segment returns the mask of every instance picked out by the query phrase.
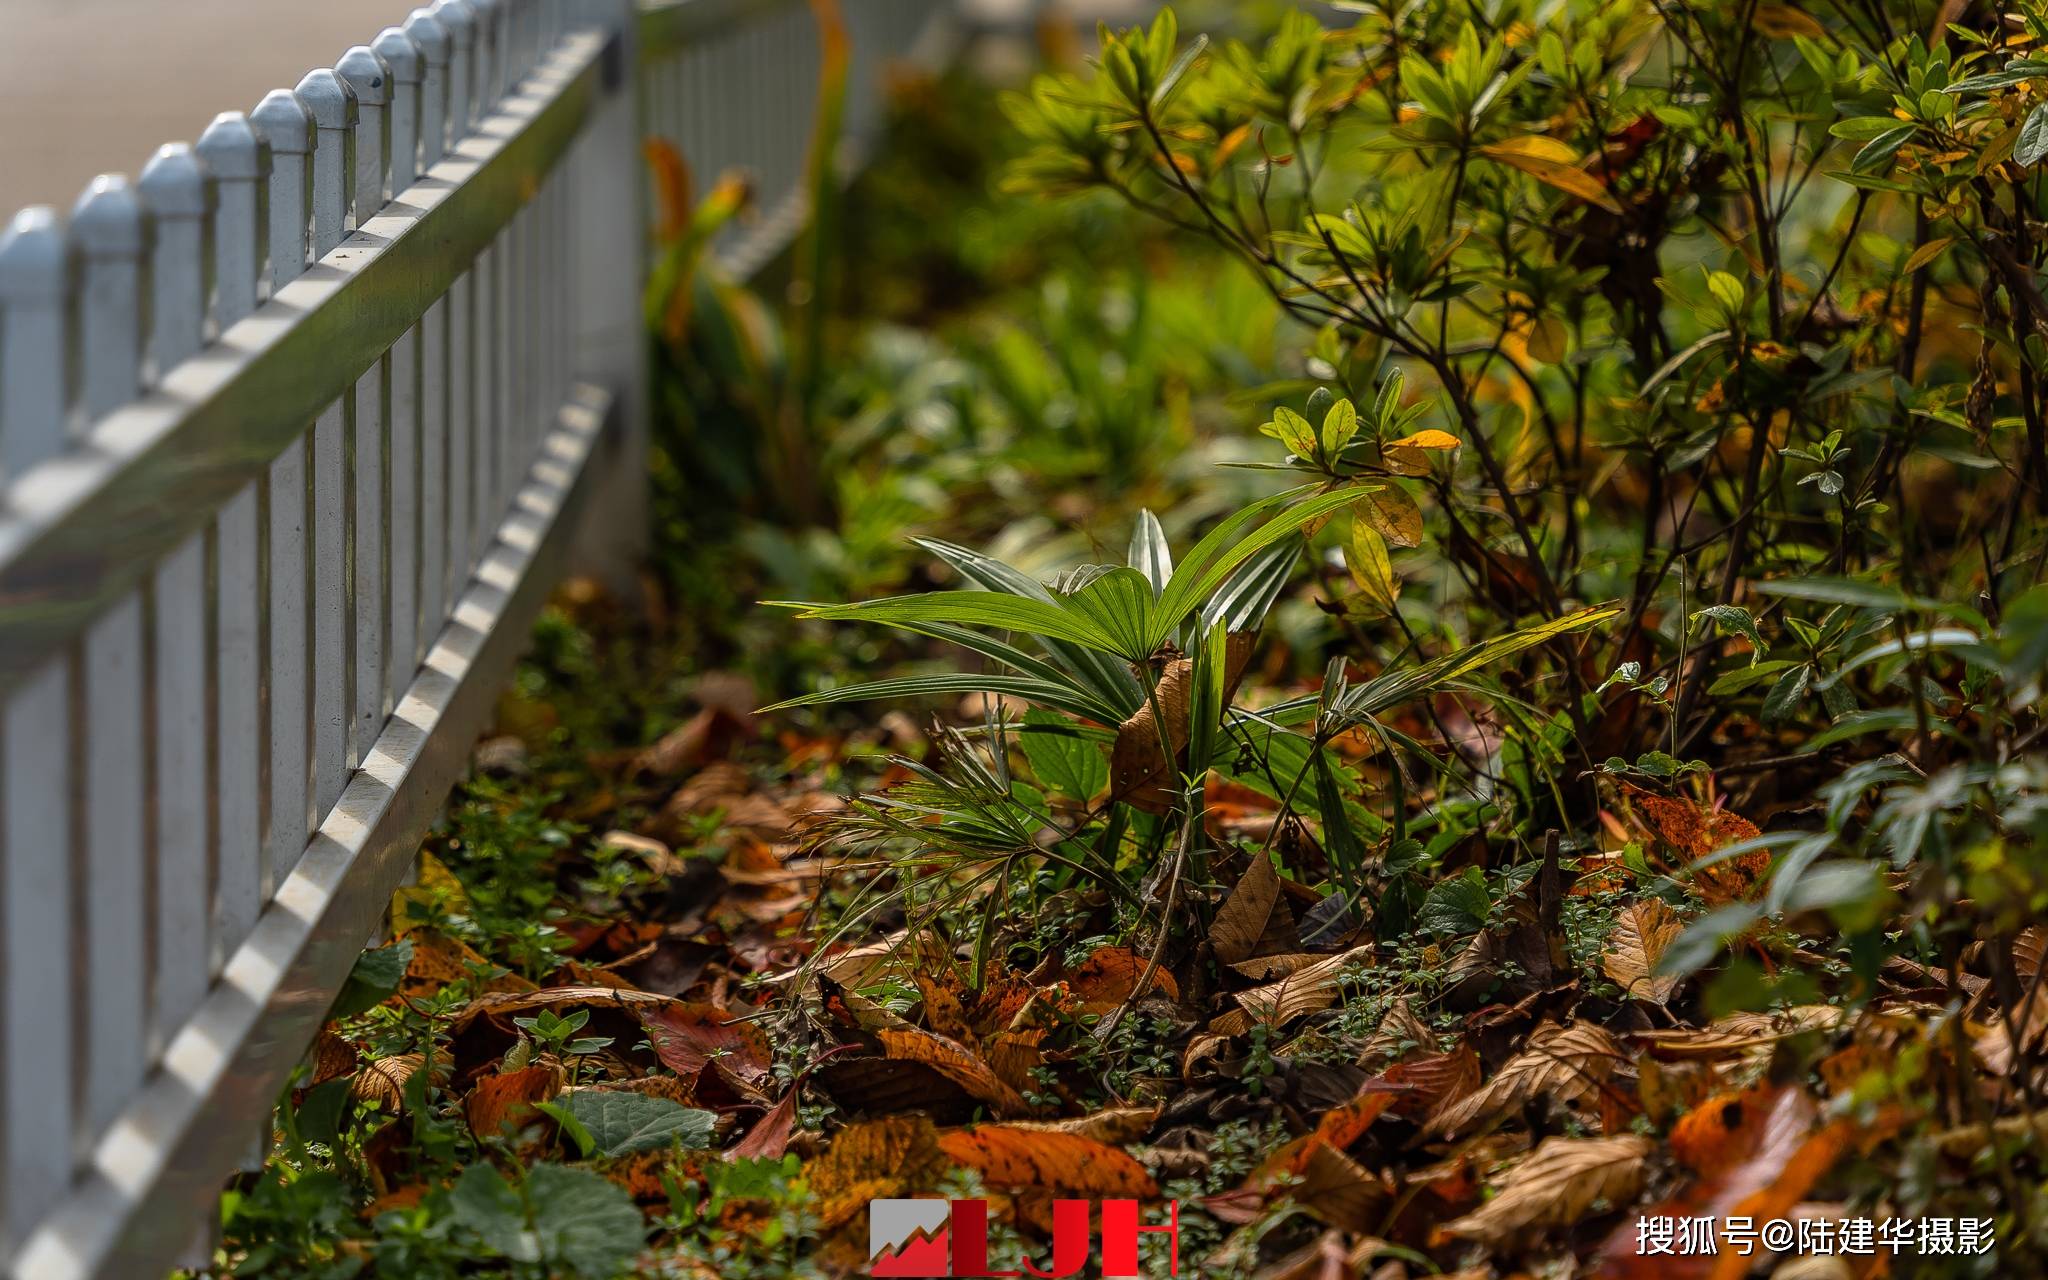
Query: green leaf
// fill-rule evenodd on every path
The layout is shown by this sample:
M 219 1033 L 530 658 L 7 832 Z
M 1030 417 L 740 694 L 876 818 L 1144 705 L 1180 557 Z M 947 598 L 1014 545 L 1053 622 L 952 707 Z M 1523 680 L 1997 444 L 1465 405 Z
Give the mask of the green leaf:
M 1127 557 L 1128 564 L 1143 574 L 1152 585 L 1156 596 L 1171 576 L 1173 564 L 1171 550 L 1160 522 L 1150 509 L 1143 509 L 1140 513 L 1130 541 Z
M 1417 928 L 1440 937 L 1452 937 L 1473 933 L 1485 925 L 1491 909 L 1484 873 L 1478 867 L 1468 867 L 1461 874 L 1436 883 L 1428 892 L 1417 916 Z
M 1081 616 L 1111 641 L 1110 650 L 1134 663 L 1144 661 L 1159 645 L 1152 635 L 1152 616 L 1155 605 L 1155 589 L 1142 572 L 1121 566 L 1099 576 L 1064 601 L 1065 609 Z
M 1657 965 L 1658 976 L 1687 977 L 1713 961 L 1728 940 L 1741 934 L 1761 916 L 1761 909 L 1753 903 L 1737 903 L 1711 911 L 1694 921 L 1666 950 Z
M 381 1003 L 395 993 L 410 964 L 413 948 L 410 940 L 403 939 L 390 945 L 366 951 L 360 955 L 328 1014 L 330 1018 L 348 1017 L 365 1011 Z
M 1764 581 L 1753 584 L 1756 590 L 1768 595 L 1855 607 L 1899 611 L 1919 602 L 1897 588 L 1848 578 L 1814 576 Z
M 529 1229 L 526 1210 L 519 1193 L 494 1166 L 479 1161 L 467 1167 L 451 1191 L 449 1201 L 452 1220 L 482 1241 L 489 1249 L 506 1258 L 521 1262 L 539 1262 L 541 1254 L 539 1241 Z
M 1266 549 L 1300 532 L 1305 526 L 1357 500 L 1354 493 L 1341 489 L 1320 493 L 1286 507 L 1248 535 L 1243 531 L 1256 519 L 1298 496 L 1299 489 L 1254 503 L 1233 514 L 1202 539 L 1177 568 L 1159 600 L 1152 627 L 1152 650 L 1165 642 L 1199 603 L 1224 583 L 1236 568 Z
M 1258 629 L 1290 578 L 1300 557 L 1300 547 L 1292 542 L 1282 542 L 1268 548 L 1245 562 L 1209 598 L 1202 608 L 1201 623 L 1205 629 L 1220 620 L 1229 632 L 1252 632 Z
M 2014 149 L 2013 160 L 2023 166 L 2032 166 L 2048 155 L 2048 101 L 2035 106 L 2026 119 Z
M 981 626 L 1053 638 L 1108 653 L 1118 653 L 1117 641 L 1082 614 L 1053 603 L 990 591 L 938 591 L 838 605 L 772 601 L 771 605 L 796 609 L 806 618 L 868 622 L 903 627 L 940 623 Z
M 1116 723 L 1131 714 L 1142 703 L 1143 691 L 1128 666 L 1095 649 L 1049 637 L 1038 638 L 1051 657 L 1107 702 L 1127 708 Z M 974 583 L 991 590 L 1052 604 L 1055 597 L 1040 581 L 989 555 L 937 539 L 911 538 L 912 543 L 932 553 Z
M 1290 408 L 1281 405 L 1275 409 L 1274 418 L 1261 427 L 1261 432 L 1281 441 L 1293 456 L 1306 460 L 1316 458 L 1316 433 L 1308 420 Z
M 1190 44 L 1161 78 L 1151 97 L 1151 107 L 1156 111 L 1164 107 L 1176 93 L 1183 79 L 1190 68 L 1207 47 L 1207 35 L 1199 35 Z
M 543 1163 L 528 1172 L 524 1189 L 533 1206 L 533 1229 L 545 1261 L 570 1267 L 585 1280 L 613 1280 L 631 1268 L 645 1241 L 647 1228 L 644 1216 L 625 1190 L 599 1174 L 583 1169 Z
M 1762 708 L 1762 718 L 1765 724 L 1776 724 L 1786 719 L 1796 711 L 1812 680 L 1814 670 L 1810 664 L 1802 664 L 1782 673 L 1765 696 Z
M 586 1159 L 598 1154 L 598 1144 L 588 1128 L 564 1103 L 552 1101 L 541 1101 L 533 1104 L 537 1110 L 555 1120 L 563 1134 L 567 1135 L 575 1145 L 580 1156 Z
M 1913 124 L 1903 124 L 1874 137 L 1861 148 L 1851 163 L 1851 172 L 1860 175 L 1870 175 L 1882 172 L 1891 164 L 1900 149 L 1912 138 L 1918 126 Z
M 1018 735 L 1018 743 L 1037 778 L 1059 793 L 1085 804 L 1108 786 L 1109 768 L 1101 749 L 1066 718 L 1046 711 L 1032 710 L 1023 717 L 1026 730 Z
M 1752 645 L 1749 665 L 1753 666 L 1762 659 L 1767 648 L 1749 610 L 1740 606 L 1723 604 L 1710 606 L 1697 611 L 1692 616 L 1691 621 L 1695 627 L 1703 621 L 1711 621 L 1724 631 L 1734 631 L 1748 639 Z
M 703 1149 L 711 1144 L 716 1117 L 711 1112 L 685 1107 L 668 1099 L 626 1090 L 577 1089 L 566 1094 L 565 1107 L 587 1128 L 600 1154 L 610 1158 L 680 1144 L 686 1149 Z
M 848 685 L 782 701 L 762 709 L 768 712 L 806 706 L 833 705 L 850 702 L 978 693 L 1007 694 L 1037 705 L 1105 723 L 1121 723 L 1136 708 L 1121 713 L 1074 687 L 1072 683 L 1030 677 L 975 673 L 949 673 L 899 678 Z
M 1359 421 L 1355 406 L 1349 398 L 1339 398 L 1330 408 L 1324 418 L 1321 429 L 1321 439 L 1325 456 L 1333 460 L 1339 455 L 1357 432 Z

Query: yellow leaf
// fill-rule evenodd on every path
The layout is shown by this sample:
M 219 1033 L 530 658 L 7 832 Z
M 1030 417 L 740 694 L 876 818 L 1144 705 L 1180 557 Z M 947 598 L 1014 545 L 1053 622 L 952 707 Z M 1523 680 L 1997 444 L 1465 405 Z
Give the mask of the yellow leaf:
M 1901 270 L 1900 275 L 1909 275 L 1920 268 L 1927 265 L 1940 255 L 1953 241 L 1953 237 L 1940 237 L 1921 245 L 1906 261 Z
M 1766 35 L 1778 38 L 1802 36 L 1812 39 L 1826 39 L 1826 29 L 1811 16 L 1790 5 L 1778 4 L 1762 4 L 1757 7 L 1752 17 L 1752 27 Z
M 1568 330 L 1562 319 L 1553 315 L 1545 315 L 1536 319 L 1531 327 L 1526 343 L 1527 352 L 1533 357 L 1545 363 L 1554 364 L 1562 360 L 1567 350 Z
M 415 928 L 450 914 L 467 914 L 469 903 L 461 883 L 448 868 L 430 853 L 423 851 L 418 856 L 416 883 L 396 890 L 390 905 L 391 932 L 396 936 L 403 936 Z
M 1576 166 L 1578 158 L 1570 149 L 1550 139 L 1531 136 L 1482 146 L 1481 153 L 1526 173 L 1544 183 L 1614 213 L 1622 212 L 1621 206 L 1599 180 Z
M 1400 592 L 1400 580 L 1393 574 L 1385 540 L 1366 520 L 1354 519 L 1347 558 L 1352 576 L 1369 601 L 1382 610 L 1392 613 Z
M 1576 166 L 1582 163 L 1582 157 L 1566 144 L 1544 135 L 1525 135 L 1482 146 L 1481 152 L 1513 164 L 1516 157 L 1559 165 Z
M 1440 429 L 1427 429 L 1389 443 L 1390 448 L 1406 447 L 1427 450 L 1444 451 L 1456 449 L 1461 443 L 1457 437 Z
M 1420 546 L 1424 535 L 1423 516 L 1413 498 L 1397 485 L 1390 484 L 1375 491 L 1360 502 L 1355 510 L 1391 545 L 1409 548 Z

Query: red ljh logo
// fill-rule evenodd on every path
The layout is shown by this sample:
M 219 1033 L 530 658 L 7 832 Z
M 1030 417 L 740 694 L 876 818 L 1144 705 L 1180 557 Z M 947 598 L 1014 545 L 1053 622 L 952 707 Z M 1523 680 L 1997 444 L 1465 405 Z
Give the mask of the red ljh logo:
M 1168 1275 L 1178 1275 L 1178 1204 L 1171 1201 L 1166 1224 L 1143 1226 L 1137 1200 L 1054 1200 L 1051 1269 L 1041 1269 L 1028 1258 L 1022 1260 L 1023 1271 L 991 1269 L 988 1254 L 988 1203 L 983 1200 L 886 1199 L 869 1201 L 870 1274 L 877 1277 L 1015 1277 L 1026 1275 L 1051 1280 L 1074 1275 L 1093 1259 L 1104 1278 L 1138 1277 L 1139 1236 L 1152 1232 L 1164 1236 L 1169 1248 Z M 1102 1227 L 1098 1253 L 1090 1222 L 1098 1205 Z

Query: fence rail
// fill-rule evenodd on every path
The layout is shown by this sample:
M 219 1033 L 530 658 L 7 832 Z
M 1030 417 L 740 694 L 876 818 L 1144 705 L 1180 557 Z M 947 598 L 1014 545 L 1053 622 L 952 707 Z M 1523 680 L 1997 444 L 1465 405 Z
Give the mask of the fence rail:
M 774 210 L 722 247 L 728 263 L 749 271 L 796 226 L 820 51 L 806 7 L 791 0 L 688 0 L 635 12 L 622 0 L 441 0 L 243 113 L 222 114 L 193 145 L 164 146 L 135 179 L 98 178 L 69 215 L 25 209 L 0 236 L 0 1269 L 20 1280 L 153 1276 L 206 1247 L 219 1181 L 248 1158 L 275 1100 L 456 778 L 535 612 L 575 555 L 628 554 L 640 529 L 642 192 L 638 141 L 643 128 L 676 140 L 701 173 L 745 166 Z M 852 134 L 872 130 L 883 61 L 945 12 L 945 0 L 849 0 Z

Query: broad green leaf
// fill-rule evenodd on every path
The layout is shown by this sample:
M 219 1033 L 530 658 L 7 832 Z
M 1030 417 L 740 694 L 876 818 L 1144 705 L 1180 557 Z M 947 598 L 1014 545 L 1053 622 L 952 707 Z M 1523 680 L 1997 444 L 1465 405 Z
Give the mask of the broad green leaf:
M 2015 162 L 2023 166 L 2032 166 L 2048 155 L 2048 101 L 2036 105 L 2026 119 L 2015 147 L 2013 158 Z
M 1085 804 L 1108 787 L 1109 765 L 1101 748 L 1064 717 L 1034 709 L 1024 715 L 1025 730 L 1017 735 L 1018 744 L 1039 780 L 1059 793 Z
M 669 1099 L 627 1090 L 576 1089 L 567 1094 L 563 1105 L 586 1127 L 602 1156 L 613 1157 L 680 1144 L 685 1149 L 702 1149 L 711 1145 L 716 1117 L 711 1112 L 686 1107 Z
M 328 1015 L 337 1018 L 361 1013 L 381 1003 L 396 991 L 410 964 L 414 946 L 410 940 L 402 939 L 390 945 L 362 952 Z
M 1134 663 L 1144 661 L 1158 645 L 1151 637 L 1155 597 L 1154 587 L 1140 571 L 1126 567 L 1119 567 L 1099 576 L 1064 601 L 1066 611 L 1079 615 L 1110 640 L 1109 650 Z
M 1274 418 L 1260 428 L 1262 432 L 1280 441 L 1292 455 L 1306 460 L 1316 458 L 1316 434 L 1308 420 L 1290 408 L 1281 405 L 1275 409 Z
M 1325 456 L 1331 459 L 1337 458 L 1355 435 L 1359 424 L 1355 407 L 1349 398 L 1339 398 L 1330 408 L 1324 418 L 1321 428 L 1321 439 Z
M 1851 162 L 1851 172 L 1861 176 L 1873 175 L 1881 172 L 1891 164 L 1898 152 L 1913 136 L 1918 125 L 1904 124 L 1873 137 L 1858 153 Z
M 481 1161 L 469 1165 L 457 1180 L 449 1195 L 450 1215 L 455 1224 L 476 1236 L 486 1247 L 509 1260 L 528 1263 L 541 1261 L 541 1243 L 529 1227 L 525 1203 L 516 1188 L 491 1164 Z
M 1816 687 L 1825 689 L 1834 685 L 1847 673 L 1869 663 L 1905 652 L 1954 651 L 1967 660 L 1983 666 L 1994 667 L 1998 666 L 1998 653 L 1973 631 L 1960 628 L 1936 628 L 1912 633 L 1902 638 L 1893 638 L 1860 651 L 1819 682 Z
M 1812 681 L 1813 669 L 1810 664 L 1802 664 L 1782 673 L 1766 695 L 1762 707 L 1762 718 L 1765 724 L 1773 724 L 1783 721 L 1794 712 L 1805 695 Z
M 1735 631 L 1749 640 L 1752 646 L 1749 665 L 1753 666 L 1763 658 L 1767 648 L 1748 609 L 1734 605 L 1714 605 L 1695 611 L 1690 621 L 1696 626 L 1703 621 L 1712 621 L 1724 631 Z
M 533 1229 L 544 1260 L 571 1268 L 584 1280 L 613 1280 L 630 1269 L 646 1240 L 647 1221 L 626 1190 L 593 1171 L 544 1163 L 528 1170 L 524 1189 L 533 1206 Z
M 1484 874 L 1478 867 L 1469 867 L 1457 875 L 1440 881 L 1428 891 L 1417 917 L 1417 928 L 1439 937 L 1454 937 L 1473 933 L 1485 925 L 1490 913 L 1491 905 Z

